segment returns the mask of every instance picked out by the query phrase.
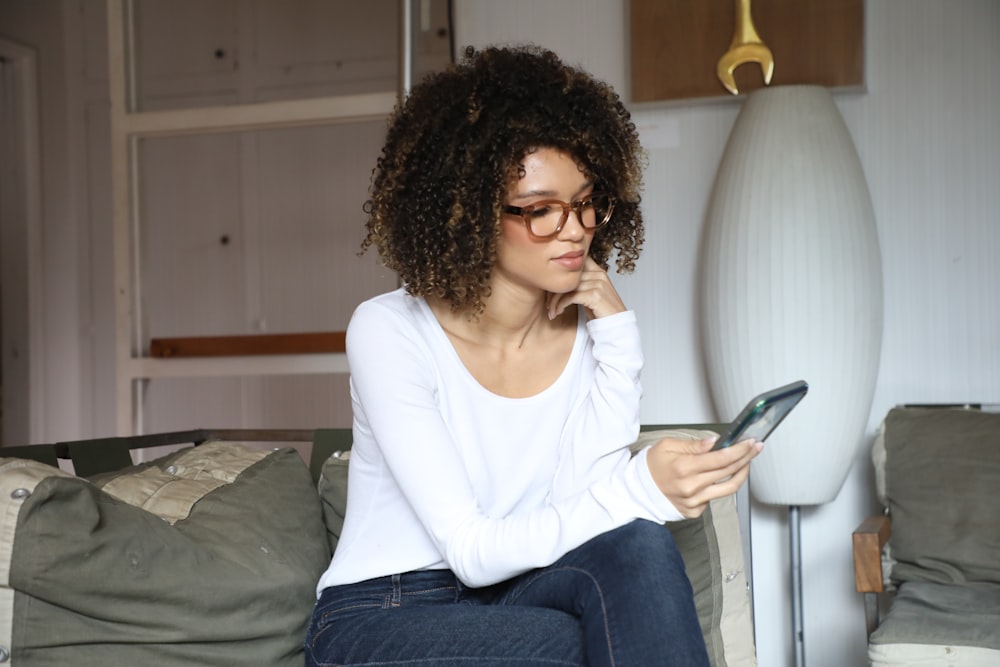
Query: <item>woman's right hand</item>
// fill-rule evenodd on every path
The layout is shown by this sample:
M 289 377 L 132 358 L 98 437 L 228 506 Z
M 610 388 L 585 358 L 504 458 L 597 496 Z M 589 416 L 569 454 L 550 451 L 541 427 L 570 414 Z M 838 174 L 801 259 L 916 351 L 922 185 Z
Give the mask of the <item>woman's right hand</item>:
M 700 440 L 665 438 L 652 445 L 647 453 L 647 464 L 654 480 L 661 491 L 685 518 L 694 518 L 701 515 L 711 500 L 734 494 L 748 477 L 750 461 L 760 453 L 764 444 L 750 438 L 724 449 L 711 451 L 717 437 L 711 437 Z

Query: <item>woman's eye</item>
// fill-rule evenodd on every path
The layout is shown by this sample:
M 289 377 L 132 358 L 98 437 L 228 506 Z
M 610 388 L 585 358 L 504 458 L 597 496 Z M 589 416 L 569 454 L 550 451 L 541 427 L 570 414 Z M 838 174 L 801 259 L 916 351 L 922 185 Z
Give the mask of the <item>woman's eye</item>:
M 536 218 L 540 218 L 544 217 L 550 213 L 552 209 L 550 206 L 543 206 L 539 207 L 532 208 L 530 213 L 531 217 Z

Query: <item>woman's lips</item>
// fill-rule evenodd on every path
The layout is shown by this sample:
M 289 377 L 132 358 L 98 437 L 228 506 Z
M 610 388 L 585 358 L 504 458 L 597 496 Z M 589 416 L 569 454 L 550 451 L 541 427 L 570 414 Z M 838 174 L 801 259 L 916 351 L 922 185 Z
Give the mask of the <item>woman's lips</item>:
M 552 261 L 569 270 L 578 270 L 582 268 L 584 261 L 585 254 L 583 250 L 568 252 L 553 259 Z

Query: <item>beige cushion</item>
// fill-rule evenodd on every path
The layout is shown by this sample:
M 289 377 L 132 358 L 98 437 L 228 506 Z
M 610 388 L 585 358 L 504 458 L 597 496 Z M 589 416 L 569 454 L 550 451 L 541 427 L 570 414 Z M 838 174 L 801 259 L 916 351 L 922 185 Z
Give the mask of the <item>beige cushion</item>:
M 91 481 L 70 477 L 55 469 L 18 460 L 0 459 L 0 530 L 4 530 L 0 570 L 9 571 L 3 587 L 14 663 L 21 667 L 36 665 L 251 665 L 300 666 L 303 660 L 302 641 L 315 599 L 315 582 L 330 560 L 319 503 L 309 472 L 299 455 L 292 449 L 263 452 L 232 444 L 210 443 Z M 26 491 L 12 495 L 6 491 L 11 484 Z
M 694 591 L 697 610 L 713 667 L 751 667 L 756 664 L 750 604 L 739 525 L 734 498 L 730 496 L 713 502 L 701 518 L 668 524 L 684 559 Z M 319 486 L 331 549 L 335 549 L 340 533 L 346 508 L 349 450 L 332 455 L 323 465 Z M 633 449 L 650 445 L 667 436 L 691 439 L 705 437 L 709 432 L 684 429 L 651 431 L 642 434 Z
M 921 643 L 898 643 L 896 644 L 869 644 L 868 655 L 870 667 L 997 667 L 1000 663 L 1000 651 L 986 648 L 952 645 L 932 645 Z

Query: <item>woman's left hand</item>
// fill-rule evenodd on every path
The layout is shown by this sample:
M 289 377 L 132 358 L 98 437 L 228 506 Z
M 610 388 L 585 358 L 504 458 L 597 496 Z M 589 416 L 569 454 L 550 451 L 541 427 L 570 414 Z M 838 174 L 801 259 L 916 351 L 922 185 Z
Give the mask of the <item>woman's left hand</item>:
M 746 479 L 749 473 L 751 460 L 757 456 L 763 448 L 763 444 L 753 439 L 747 439 L 724 449 L 711 450 L 718 437 L 696 440 L 663 438 L 649 448 L 646 460 L 654 481 L 675 508 L 686 518 L 693 518 L 701 515 L 711 500 L 735 493 Z
M 547 307 L 549 319 L 553 319 L 563 313 L 568 306 L 575 304 L 583 306 L 591 319 L 599 318 L 623 312 L 627 309 L 611 282 L 606 271 L 588 255 L 582 271 L 580 282 L 576 289 L 570 292 L 558 294 L 553 292 L 548 295 Z

